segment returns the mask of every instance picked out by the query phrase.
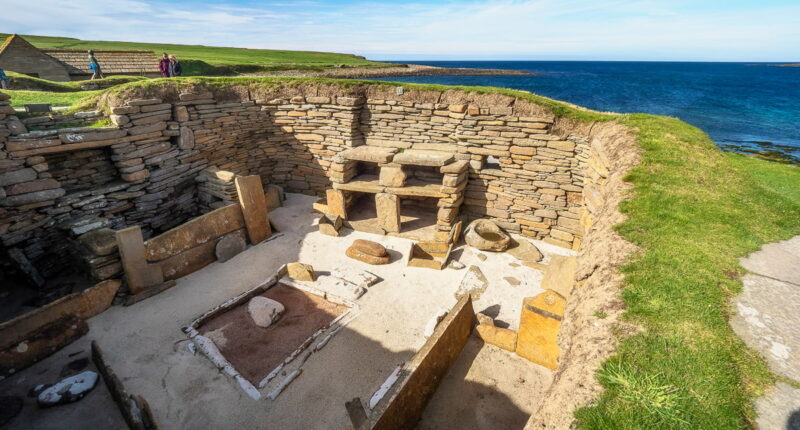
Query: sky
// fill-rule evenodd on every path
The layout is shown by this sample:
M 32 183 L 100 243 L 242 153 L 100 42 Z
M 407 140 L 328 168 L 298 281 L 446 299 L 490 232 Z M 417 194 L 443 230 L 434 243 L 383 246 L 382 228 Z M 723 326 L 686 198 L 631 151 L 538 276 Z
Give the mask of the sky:
M 87 40 L 110 40 L 355 53 L 376 60 L 575 60 L 800 62 L 800 0 L 541 0 L 525 1 L 497 0 L 451 1 L 408 0 L 404 1 L 324 1 L 172 0 L 1 0 L 0 32 L 72 37 Z

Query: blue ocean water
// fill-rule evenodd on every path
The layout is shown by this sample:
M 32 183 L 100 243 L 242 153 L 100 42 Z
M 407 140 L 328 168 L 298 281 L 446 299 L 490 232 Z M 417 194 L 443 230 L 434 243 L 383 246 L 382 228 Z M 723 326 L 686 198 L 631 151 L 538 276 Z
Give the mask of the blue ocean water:
M 426 61 L 407 61 L 414 64 L 426 64 L 435 66 L 524 70 L 539 73 L 533 76 L 427 76 L 386 78 L 381 80 L 438 84 L 496 86 L 523 90 L 597 110 L 626 113 L 642 112 L 677 117 L 704 130 L 720 147 L 743 151 L 776 152 L 800 162 L 800 67 L 778 67 L 773 64 L 677 62 L 595 62 L 573 61 Z

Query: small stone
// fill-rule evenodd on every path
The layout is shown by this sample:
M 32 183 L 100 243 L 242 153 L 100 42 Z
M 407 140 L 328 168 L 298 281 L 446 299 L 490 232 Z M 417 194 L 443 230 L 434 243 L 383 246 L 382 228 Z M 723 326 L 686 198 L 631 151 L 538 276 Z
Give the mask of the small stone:
M 260 327 L 264 328 L 269 327 L 272 323 L 276 322 L 285 311 L 285 307 L 279 302 L 269 298 L 261 296 L 255 296 L 248 303 L 248 312 L 255 324 Z
M 506 350 L 514 352 L 516 349 L 517 337 L 517 333 L 513 330 L 497 327 L 493 325 L 479 324 L 476 330 L 480 338 L 485 342 L 496 346 Z
M 378 257 L 363 252 L 357 248 L 354 248 L 355 244 L 349 248 L 345 251 L 347 256 L 356 260 L 364 262 L 369 264 L 378 265 L 386 264 L 390 262 L 390 258 L 388 255 L 380 257 Z
M 475 248 L 486 251 L 502 252 L 506 250 L 511 243 L 511 238 L 500 229 L 493 221 L 486 219 L 477 219 L 468 225 L 464 236 L 466 243 Z
M 514 239 L 507 251 L 510 254 L 519 260 L 526 262 L 540 262 L 543 258 L 543 254 L 539 251 L 537 247 L 526 240 L 522 239 L 518 240 Z
M 449 267 L 453 269 L 460 270 L 465 268 L 466 267 L 464 264 L 457 260 L 451 260 L 448 266 Z
M 178 143 L 179 148 L 186 150 L 194 148 L 195 143 L 194 134 L 191 128 L 184 126 L 180 128 L 180 134 L 179 138 Z
M 300 281 L 316 281 L 316 275 L 312 266 L 310 265 L 297 262 L 287 264 L 287 269 L 289 278 Z
M 356 239 L 350 247 L 364 254 L 376 257 L 383 257 L 387 256 L 387 251 L 385 247 L 380 244 L 376 242 L 371 241 L 362 239 Z
M 100 228 L 88 232 L 78 237 L 78 241 L 88 249 L 93 254 L 99 256 L 105 256 L 116 252 L 118 247 L 116 240 L 115 231 L 109 228 Z
M 337 215 L 333 214 L 325 214 L 320 218 L 319 223 L 319 229 L 320 233 L 331 236 L 339 236 L 339 233 L 343 225 L 343 221 L 341 217 Z
M 471 295 L 473 302 L 479 299 L 482 293 L 488 286 L 488 281 L 480 269 L 476 266 L 470 266 L 464 277 L 462 279 L 458 289 L 455 294 L 456 299 L 462 299 L 460 298 L 467 294 Z
M 37 399 L 38 403 L 43 406 L 52 406 L 76 401 L 82 398 L 95 387 L 98 378 L 98 374 L 92 371 L 86 371 L 84 372 L 64 379 L 41 392 Z
M 478 255 L 477 253 L 477 258 L 482 261 L 486 261 L 487 258 L 485 254 L 479 253 Z
M 442 320 L 446 317 L 448 313 L 448 309 L 439 309 L 435 315 L 428 321 L 424 330 L 424 335 L 426 338 L 431 336 L 434 332 L 436 328 Z
M 27 133 L 28 131 L 26 127 L 22 122 L 17 119 L 12 119 L 7 122 L 7 127 L 12 135 L 18 135 Z
M 384 186 L 395 187 L 400 187 L 404 186 L 407 175 L 406 174 L 401 167 L 390 167 L 381 167 L 379 176 L 379 180 L 380 184 Z
M 494 326 L 494 319 L 482 313 L 477 313 L 476 315 L 477 321 L 478 319 L 479 324 Z
M 503 279 L 508 282 L 511 286 L 519 286 L 521 282 L 517 279 L 513 277 L 504 277 Z
M 235 234 L 230 234 L 221 238 L 217 243 L 215 249 L 215 254 L 217 259 L 220 263 L 224 263 L 245 250 L 247 245 L 245 240 L 241 235 Z

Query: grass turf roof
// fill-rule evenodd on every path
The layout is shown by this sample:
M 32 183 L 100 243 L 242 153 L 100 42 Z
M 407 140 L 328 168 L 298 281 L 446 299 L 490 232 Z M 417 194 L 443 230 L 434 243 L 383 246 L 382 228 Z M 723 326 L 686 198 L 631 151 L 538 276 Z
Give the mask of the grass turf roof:
M 622 339 L 618 352 L 599 369 L 598 378 L 606 389 L 595 404 L 576 412 L 580 428 L 592 429 L 626 428 L 727 429 L 751 428 L 754 421 L 753 399 L 776 380 L 761 357 L 746 347 L 729 326 L 729 299 L 741 290 L 739 258 L 759 248 L 762 244 L 800 235 L 800 168 L 720 151 L 704 132 L 677 119 L 645 114 L 623 115 L 598 113 L 527 92 L 489 87 L 466 87 L 316 78 L 191 78 L 134 82 L 109 89 L 117 95 L 129 90 L 164 85 L 199 85 L 211 88 L 233 85 L 294 85 L 318 83 L 348 87 L 358 85 L 402 86 L 408 89 L 443 92 L 453 90 L 484 94 L 496 93 L 527 100 L 545 106 L 558 116 L 589 122 L 615 120 L 633 129 L 642 152 L 642 163 L 625 178 L 635 186 L 621 208 L 629 218 L 617 227 L 620 234 L 643 250 L 620 269 L 626 276 L 621 294 L 627 308 L 625 319 L 644 328 L 641 332 Z

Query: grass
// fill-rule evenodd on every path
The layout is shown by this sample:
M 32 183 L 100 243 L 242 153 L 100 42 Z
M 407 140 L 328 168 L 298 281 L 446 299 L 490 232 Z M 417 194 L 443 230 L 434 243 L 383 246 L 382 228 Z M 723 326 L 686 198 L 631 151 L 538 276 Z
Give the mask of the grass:
M 69 92 L 32 91 L 26 90 L 3 90 L 12 97 L 11 100 L 13 107 L 22 107 L 26 104 L 35 103 L 49 103 L 54 106 L 74 106 L 83 105 L 83 100 L 95 100 L 104 90 Z
M 181 60 L 185 75 L 218 75 L 236 73 L 259 72 L 294 69 L 317 70 L 333 67 L 384 67 L 389 64 L 370 61 L 353 55 L 347 54 L 305 51 L 297 51 L 262 49 L 253 49 L 191 45 L 166 44 L 108 41 L 86 41 L 72 38 L 24 35 L 22 37 L 35 46 L 43 49 L 152 50 L 158 56 L 165 52 L 175 55 Z M 0 41 L 9 35 L 0 33 Z
M 734 334 L 728 323 L 730 316 L 729 299 L 741 290 L 739 258 L 760 248 L 762 244 L 787 238 L 800 233 L 800 167 L 720 152 L 702 131 L 676 119 L 646 115 L 625 116 L 622 122 L 638 129 L 638 143 L 644 149 L 642 164 L 630 172 L 627 179 L 635 185 L 631 197 L 620 208 L 630 217 L 617 229 L 625 238 L 644 249 L 621 269 L 625 276 L 623 298 L 627 306 L 626 319 L 643 327 L 642 332 L 623 340 L 618 351 L 597 373 L 606 390 L 594 406 L 581 409 L 576 415 L 582 428 L 591 429 L 632 428 L 699 429 L 742 429 L 752 427 L 754 422 L 753 399 L 776 380 L 763 360 Z
M 109 77 L 92 81 L 79 81 L 57 82 L 34 77 L 19 73 L 7 71 L 11 88 L 19 90 L 30 90 L 56 92 L 74 92 L 83 91 L 82 86 L 89 85 L 95 85 L 100 89 L 104 89 L 130 82 L 146 80 L 148 78 L 140 76 L 127 76 L 121 75 Z

